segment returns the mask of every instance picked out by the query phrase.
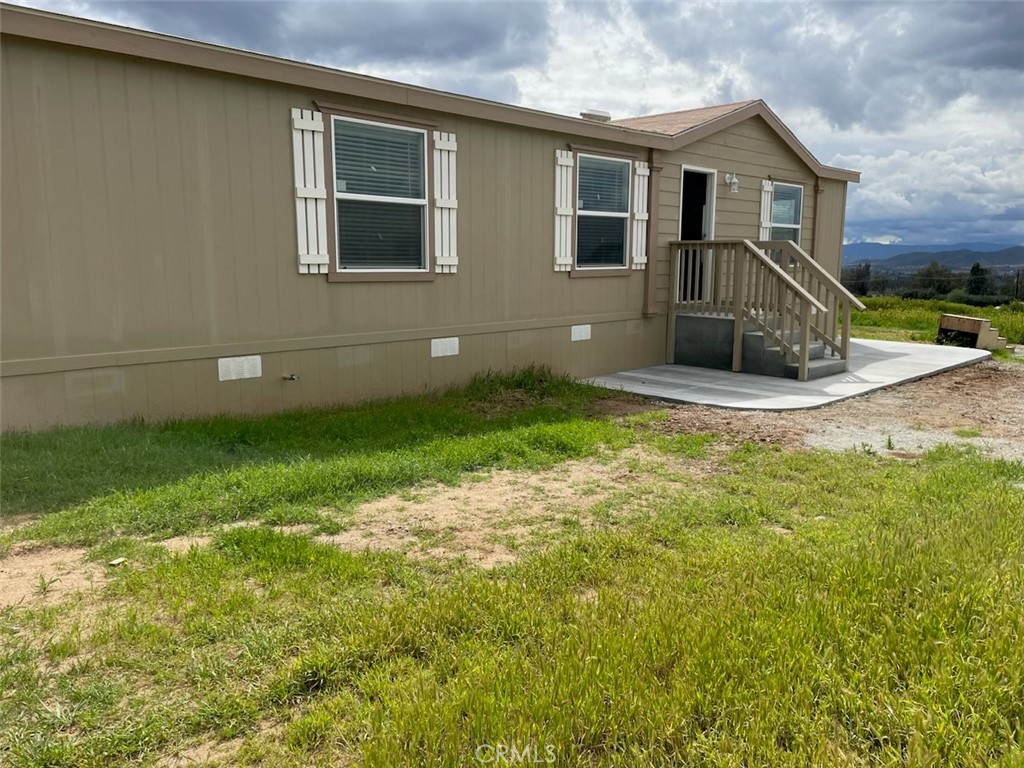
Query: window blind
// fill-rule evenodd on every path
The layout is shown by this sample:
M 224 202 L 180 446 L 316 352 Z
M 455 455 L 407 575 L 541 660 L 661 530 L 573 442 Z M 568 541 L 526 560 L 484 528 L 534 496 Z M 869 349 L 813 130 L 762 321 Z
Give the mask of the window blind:
M 424 207 L 420 205 L 370 201 L 339 199 L 337 203 L 339 249 L 339 268 L 372 269 L 420 269 L 423 265 Z
M 425 200 L 424 159 L 424 133 L 346 120 L 336 120 L 334 133 L 337 183 L 336 191 L 340 193 Z
M 775 183 L 774 188 L 774 195 L 772 203 L 772 225 L 800 226 L 799 218 L 802 200 L 802 191 L 800 187 Z
M 628 213 L 629 183 L 630 162 L 586 156 L 580 156 L 578 160 L 579 164 L 578 187 L 578 210 L 583 211 Z
M 578 220 L 577 239 L 577 263 L 581 266 L 605 266 L 620 267 L 626 264 L 626 240 L 627 218 L 580 216 Z

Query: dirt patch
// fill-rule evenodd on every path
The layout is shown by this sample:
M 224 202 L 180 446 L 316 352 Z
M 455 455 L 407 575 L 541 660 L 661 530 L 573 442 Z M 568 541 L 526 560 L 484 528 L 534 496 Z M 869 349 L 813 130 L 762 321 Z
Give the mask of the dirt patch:
M 158 759 L 155 764 L 160 768 L 182 768 L 189 766 L 206 765 L 212 763 L 221 763 L 229 760 L 237 753 L 244 743 L 244 739 L 240 737 L 225 741 L 207 741 Z
M 204 535 L 185 535 L 162 540 L 155 542 L 165 547 L 169 551 L 176 554 L 184 553 L 194 548 L 204 547 L 212 542 L 213 537 Z
M 919 452 L 943 444 L 969 445 L 990 456 L 1024 460 L 1024 366 L 988 361 L 917 381 L 877 391 L 818 409 L 776 412 L 721 409 L 692 405 L 673 406 L 668 420 L 655 427 L 669 434 L 712 432 L 730 441 L 779 444 L 790 448 L 813 447 L 835 450 L 865 448 L 901 458 L 914 458 Z
M 592 401 L 588 406 L 589 415 L 618 418 L 656 410 L 659 406 L 649 400 L 637 397 L 612 396 L 610 397 L 603 397 Z
M 653 426 L 657 430 L 669 435 L 684 434 L 713 434 L 729 443 L 739 443 L 750 442 L 762 444 L 779 444 L 797 447 L 806 431 L 786 414 L 762 411 L 743 411 L 695 405 L 672 406 L 668 420 Z
M 417 557 L 444 559 L 462 557 L 482 567 L 495 567 L 515 560 L 522 544 L 528 544 L 567 527 L 587 527 L 594 524 L 594 508 L 615 493 L 653 480 L 643 467 L 651 465 L 698 474 L 708 471 L 708 462 L 668 457 L 639 448 L 632 448 L 610 457 L 567 462 L 544 472 L 498 471 L 457 487 L 430 486 L 411 493 L 397 494 L 365 504 L 357 508 L 352 526 L 341 533 L 318 538 L 348 551 L 377 550 L 401 550 Z M 672 483 L 671 477 L 660 477 L 659 482 Z
M 26 513 L 22 514 L 0 515 L 0 529 L 9 528 L 14 528 L 32 521 L 39 518 L 39 514 Z
M 87 591 L 102 585 L 104 578 L 103 568 L 84 559 L 85 550 L 17 544 L 6 557 L 0 560 L 0 582 L 4 586 L 0 593 L 0 608 L 22 605 L 27 606 L 36 606 L 53 604 L 78 591 Z

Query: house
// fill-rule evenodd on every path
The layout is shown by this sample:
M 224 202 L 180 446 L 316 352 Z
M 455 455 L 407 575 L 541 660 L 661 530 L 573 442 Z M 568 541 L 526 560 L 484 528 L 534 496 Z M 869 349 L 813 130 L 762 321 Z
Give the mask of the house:
M 843 322 L 852 301 L 838 286 L 846 188 L 858 173 L 821 165 L 762 101 L 613 121 L 600 114 L 572 118 L 20 7 L 2 6 L 2 71 L 2 325 L 0 397 L 4 430 L 221 413 L 254 413 L 418 392 L 464 382 L 477 372 L 542 364 L 583 377 L 666 362 L 688 361 L 809 378 L 816 364 L 845 365 Z

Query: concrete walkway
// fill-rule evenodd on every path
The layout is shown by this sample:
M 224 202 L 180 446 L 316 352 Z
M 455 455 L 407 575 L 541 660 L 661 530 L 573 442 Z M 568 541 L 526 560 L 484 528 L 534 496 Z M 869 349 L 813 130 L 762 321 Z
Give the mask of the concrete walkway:
M 979 362 L 992 357 L 988 351 L 947 346 L 874 340 L 851 340 L 849 370 L 845 373 L 806 382 L 788 379 L 678 365 L 661 365 L 591 378 L 588 382 L 604 387 L 669 401 L 691 403 L 728 408 L 775 411 L 814 408 L 884 388 Z

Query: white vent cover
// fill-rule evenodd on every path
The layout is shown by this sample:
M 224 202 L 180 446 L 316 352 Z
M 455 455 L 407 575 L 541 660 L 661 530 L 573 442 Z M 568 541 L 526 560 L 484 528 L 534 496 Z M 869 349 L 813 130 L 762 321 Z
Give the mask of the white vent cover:
M 575 325 L 571 327 L 571 342 L 590 340 L 591 338 L 591 325 L 588 324 L 584 325 Z
M 457 356 L 459 353 L 459 337 L 448 337 L 446 338 L 437 338 L 431 340 L 431 357 Z
M 225 381 L 242 379 L 257 378 L 262 377 L 262 359 L 260 355 L 219 358 L 218 365 L 219 381 Z

